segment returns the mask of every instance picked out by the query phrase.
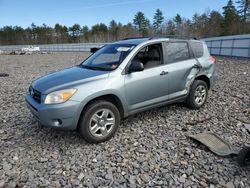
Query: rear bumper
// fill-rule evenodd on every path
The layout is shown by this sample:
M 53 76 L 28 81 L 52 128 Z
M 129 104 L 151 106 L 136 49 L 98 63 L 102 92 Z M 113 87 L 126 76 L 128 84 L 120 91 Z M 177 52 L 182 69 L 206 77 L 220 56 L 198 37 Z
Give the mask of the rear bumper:
M 28 108 L 33 115 L 36 120 L 43 125 L 48 127 L 65 130 L 75 130 L 77 127 L 78 122 L 79 118 L 80 102 L 74 101 L 70 101 L 70 100 L 64 103 L 60 104 L 49 105 L 41 104 L 35 101 L 31 96 L 32 95 L 27 95 L 25 99 Z

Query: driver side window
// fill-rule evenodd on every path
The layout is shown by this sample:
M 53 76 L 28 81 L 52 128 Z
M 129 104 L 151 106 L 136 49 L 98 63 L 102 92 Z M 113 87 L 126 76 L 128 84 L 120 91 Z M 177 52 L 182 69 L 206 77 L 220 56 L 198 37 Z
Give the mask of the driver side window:
M 154 44 L 147 46 L 140 50 L 134 58 L 133 61 L 137 61 L 141 62 L 144 66 L 145 69 L 153 68 L 163 64 L 162 48 L 162 44 L 160 43 L 158 44 Z

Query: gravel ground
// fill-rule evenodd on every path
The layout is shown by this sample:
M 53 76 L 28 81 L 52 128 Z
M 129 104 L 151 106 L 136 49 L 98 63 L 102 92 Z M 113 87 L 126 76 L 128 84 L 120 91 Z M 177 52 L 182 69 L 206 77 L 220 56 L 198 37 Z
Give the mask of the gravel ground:
M 144 112 L 123 120 L 119 131 L 110 141 L 96 145 L 87 144 L 76 132 L 65 132 L 39 127 L 27 109 L 24 100 L 25 94 L 32 80 L 50 72 L 77 64 L 89 54 L 80 53 L 58 53 L 54 54 L 16 56 L 0 55 L 0 73 L 8 73 L 10 77 L 0 78 L 0 187 L 103 187 L 223 187 L 250 187 L 250 173 L 249 168 L 241 168 L 237 166 L 236 157 L 220 157 L 214 154 L 202 145 L 186 137 L 187 134 L 196 134 L 208 131 L 215 132 L 237 147 L 241 147 L 244 143 L 249 144 L 250 140 L 246 138 L 245 123 L 250 123 L 250 60 L 219 58 L 217 64 L 218 80 L 217 84 L 210 93 L 208 101 L 204 108 L 197 111 L 188 109 L 181 103 Z

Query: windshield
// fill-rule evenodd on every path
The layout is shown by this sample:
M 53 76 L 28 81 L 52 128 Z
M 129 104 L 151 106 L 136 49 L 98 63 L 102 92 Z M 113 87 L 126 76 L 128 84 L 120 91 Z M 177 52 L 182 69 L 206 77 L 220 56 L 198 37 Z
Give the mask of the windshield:
M 103 47 L 84 61 L 81 65 L 84 69 L 85 68 L 96 70 L 104 70 L 109 71 L 114 70 L 118 67 L 131 51 L 135 46 L 130 44 L 110 44 L 112 45 L 107 45 Z

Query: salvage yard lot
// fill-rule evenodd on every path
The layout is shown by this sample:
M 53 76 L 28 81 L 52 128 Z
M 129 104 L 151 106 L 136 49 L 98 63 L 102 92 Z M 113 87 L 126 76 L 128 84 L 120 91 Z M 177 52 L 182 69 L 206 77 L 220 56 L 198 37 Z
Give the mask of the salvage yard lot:
M 250 123 L 250 60 L 224 58 L 218 57 L 217 67 L 218 77 L 217 84 L 210 93 L 208 101 L 204 107 L 198 111 L 187 109 L 183 104 L 177 104 L 166 107 L 162 107 L 137 114 L 122 121 L 119 131 L 110 141 L 96 145 L 87 144 L 76 132 L 65 132 L 39 127 L 26 107 L 24 97 L 32 80 L 48 73 L 78 64 L 87 57 L 88 53 L 56 53 L 57 54 L 17 55 L 0 55 L 0 73 L 8 73 L 10 77 L 0 77 L 0 187 L 12 187 L 19 186 L 36 187 L 40 186 L 63 187 L 67 186 L 86 187 L 110 186 L 115 187 L 155 186 L 166 187 L 214 187 L 250 187 L 250 169 L 237 167 L 236 157 L 229 157 L 225 158 L 217 156 L 200 144 L 189 139 L 186 135 L 207 132 L 215 132 L 237 147 L 241 147 L 245 142 L 250 143 L 250 135 L 246 138 L 247 134 L 244 128 L 244 123 Z

